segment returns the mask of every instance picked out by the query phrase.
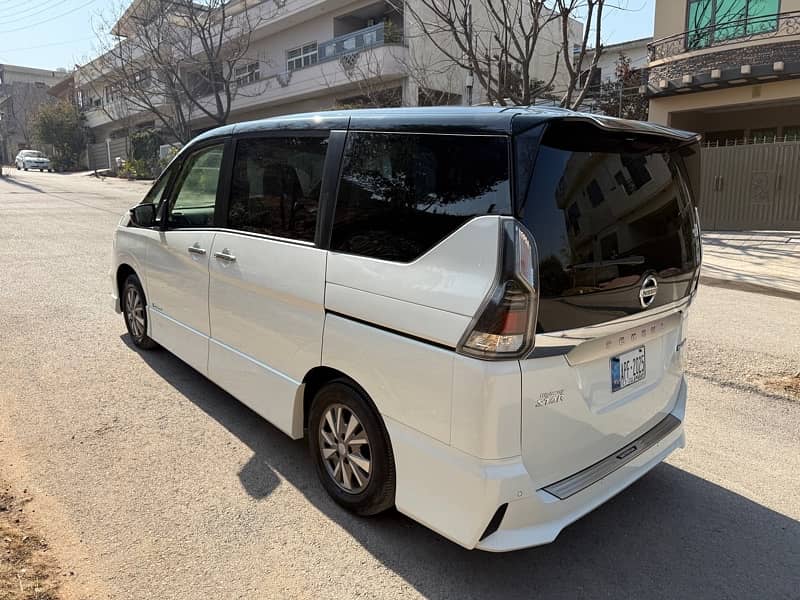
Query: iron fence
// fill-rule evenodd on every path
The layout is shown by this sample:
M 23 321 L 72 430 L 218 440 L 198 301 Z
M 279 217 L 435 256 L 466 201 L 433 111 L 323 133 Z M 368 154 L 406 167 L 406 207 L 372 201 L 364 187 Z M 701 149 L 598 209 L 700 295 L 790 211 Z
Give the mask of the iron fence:
M 704 27 L 691 29 L 671 36 L 665 37 L 648 44 L 650 62 L 679 55 L 683 53 L 713 47 L 722 47 L 743 42 L 800 35 L 800 10 L 725 21 Z

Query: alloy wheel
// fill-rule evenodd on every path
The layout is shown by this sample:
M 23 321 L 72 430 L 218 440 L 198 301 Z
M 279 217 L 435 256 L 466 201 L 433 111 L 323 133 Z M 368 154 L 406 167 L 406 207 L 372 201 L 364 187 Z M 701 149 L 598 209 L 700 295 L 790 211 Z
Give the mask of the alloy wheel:
M 318 427 L 319 447 L 326 469 L 333 480 L 341 489 L 350 494 L 358 494 L 366 488 L 370 481 L 372 464 L 370 443 L 365 428 L 355 413 L 344 404 L 333 404 L 326 409 Z
M 125 317 L 132 335 L 137 339 L 141 339 L 145 333 L 146 325 L 142 297 L 136 287 L 129 285 L 126 290 L 125 295 Z

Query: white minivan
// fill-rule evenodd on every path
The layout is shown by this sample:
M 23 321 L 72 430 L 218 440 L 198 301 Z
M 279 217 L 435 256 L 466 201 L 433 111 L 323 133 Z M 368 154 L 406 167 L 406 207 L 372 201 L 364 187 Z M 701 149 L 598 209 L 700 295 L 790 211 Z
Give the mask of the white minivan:
M 698 159 L 697 136 L 655 125 L 550 109 L 452 107 L 321 112 L 231 125 L 202 134 L 181 151 L 142 201 L 123 218 L 115 232 L 112 280 L 115 309 L 123 314 L 132 341 L 141 349 L 163 346 L 293 438 L 307 438 L 321 482 L 336 502 L 363 516 L 393 507 L 466 548 L 505 551 L 551 542 L 563 528 L 633 483 L 685 442 L 682 424 L 687 396 L 684 363 L 687 312 L 698 286 L 701 251 L 693 191 Z

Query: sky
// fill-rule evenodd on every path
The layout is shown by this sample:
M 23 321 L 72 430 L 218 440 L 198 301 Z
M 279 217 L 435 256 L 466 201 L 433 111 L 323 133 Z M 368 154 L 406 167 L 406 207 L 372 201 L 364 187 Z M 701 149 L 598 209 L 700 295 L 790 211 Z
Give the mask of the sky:
M 108 21 L 120 5 L 111 0 L 28 0 L 24 2 L 17 0 L 0 0 L 0 63 L 50 69 L 64 68 L 70 70 L 77 64 L 85 63 L 97 54 L 98 43 L 95 31 L 102 30 L 101 24 Z M 605 8 L 608 13 L 604 20 L 601 31 L 605 45 L 652 35 L 655 0 L 613 0 L 608 3 L 620 7 L 615 9 Z

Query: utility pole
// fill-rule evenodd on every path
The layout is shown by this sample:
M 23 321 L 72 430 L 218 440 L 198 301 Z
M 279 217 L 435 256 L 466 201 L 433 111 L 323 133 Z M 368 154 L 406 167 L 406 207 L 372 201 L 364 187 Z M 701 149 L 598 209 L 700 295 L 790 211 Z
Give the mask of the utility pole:
M 3 171 L 3 165 L 6 160 L 6 137 L 3 133 L 5 126 L 5 112 L 0 111 L 0 178 L 4 176 Z
M 465 86 L 467 106 L 472 106 L 473 102 L 473 97 L 474 75 L 471 65 L 465 80 Z M 468 35 L 471 43 L 474 43 L 473 36 L 472 13 L 472 6 L 470 2 L 467 7 L 467 13 L 466 15 L 468 31 Z M 471 59 L 468 55 L 467 59 L 472 65 Z

